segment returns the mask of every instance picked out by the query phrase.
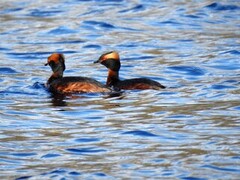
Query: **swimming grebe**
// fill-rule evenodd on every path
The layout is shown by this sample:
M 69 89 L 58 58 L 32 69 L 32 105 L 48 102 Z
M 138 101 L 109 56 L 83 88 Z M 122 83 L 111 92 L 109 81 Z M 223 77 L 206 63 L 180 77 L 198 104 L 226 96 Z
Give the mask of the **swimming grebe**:
M 119 71 L 121 66 L 119 54 L 117 52 L 113 51 L 111 51 L 100 56 L 100 58 L 96 61 L 93 63 L 100 63 L 107 67 L 108 69 L 108 75 L 106 85 L 115 89 L 113 90 L 130 90 L 137 89 L 142 90 L 149 89 L 153 89 L 157 90 L 165 88 L 166 87 L 157 82 L 146 78 L 137 78 L 124 80 L 120 80 L 119 77 Z
M 99 82 L 91 78 L 83 77 L 63 77 L 63 73 L 65 69 L 65 59 L 63 54 L 55 53 L 54 53 L 48 57 L 48 60 L 45 66 L 48 65 L 50 66 L 53 72 L 53 73 L 47 82 L 47 87 L 51 92 L 56 93 L 64 94 L 67 93 L 90 93 L 107 92 L 111 92 L 111 90 L 107 87 Z

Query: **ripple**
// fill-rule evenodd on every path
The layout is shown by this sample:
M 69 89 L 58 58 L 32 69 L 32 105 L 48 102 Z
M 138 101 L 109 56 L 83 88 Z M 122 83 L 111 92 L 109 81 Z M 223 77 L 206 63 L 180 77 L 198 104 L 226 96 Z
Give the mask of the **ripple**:
M 83 21 L 84 24 L 91 25 L 106 29 L 111 29 L 115 28 L 115 26 L 111 24 L 105 22 L 99 21 Z
M 12 53 L 7 53 L 7 55 L 8 55 L 12 58 L 24 60 L 36 60 L 41 58 L 42 59 L 41 55 L 42 57 L 42 55 L 47 56 L 48 56 L 53 52 L 27 52 L 23 53 L 19 52 L 20 53 L 16 52 L 10 52 Z M 66 50 L 64 51 L 59 51 L 59 53 L 68 54 L 77 53 L 77 51 L 70 51 Z
M 52 30 L 47 33 L 49 34 L 58 35 L 73 34 L 78 33 L 78 31 L 76 30 L 71 29 L 65 26 L 59 26 L 59 27 Z
M 152 56 L 148 55 L 150 56 L 138 56 L 126 58 L 122 58 L 122 59 L 127 61 L 136 60 L 145 60 L 152 59 L 156 58 L 156 56 Z
M 23 153 L 11 153 L 12 156 L 22 157 L 26 157 L 33 156 L 37 155 L 37 153 L 31 153 L 25 152 L 27 153 L 21 152 Z
M 187 180 L 207 180 L 207 178 L 202 178 L 194 177 L 190 176 L 192 177 L 183 177 L 180 179 Z
M 88 173 L 83 173 L 73 170 L 69 169 L 59 168 L 60 169 L 56 169 L 49 172 L 43 173 L 39 176 L 29 176 L 29 178 L 32 177 L 34 177 L 34 179 L 68 179 L 80 179 L 103 179 L 101 178 L 108 179 L 112 179 L 114 178 L 110 176 L 103 172 L 91 172 L 95 170 L 93 170 Z M 27 177 L 26 175 L 25 177 Z
M 99 149 L 92 147 L 88 147 L 90 148 L 82 148 L 78 149 L 74 148 L 70 148 L 66 149 L 67 151 L 78 155 L 93 154 L 97 154 L 102 152 L 106 152 L 106 150 L 104 149 Z
M 24 91 L 18 90 L 22 88 L 17 86 L 12 86 L 10 87 L 9 87 L 5 90 L 4 91 L 0 91 L 0 93 L 5 95 L 12 96 L 17 96 L 15 97 L 20 96 L 28 96 L 35 95 L 39 95 L 39 92 L 35 91 L 29 91 L 26 89 L 22 90 Z M 43 88 L 38 88 L 41 89 Z
M 21 42 L 18 44 L 29 44 L 40 45 L 44 44 L 42 45 L 47 44 L 78 44 L 86 42 L 82 40 L 68 40 L 58 41 L 52 42 L 48 40 L 49 41 L 43 42 L 44 41 L 39 42 L 33 41 L 35 42 Z
M 233 10 L 239 10 L 240 8 L 239 6 L 233 5 L 226 5 L 228 4 L 225 5 L 218 3 L 215 2 L 211 4 L 206 6 L 207 8 L 217 11 Z
M 233 86 L 230 86 L 219 84 L 214 84 L 213 86 L 212 84 L 212 89 L 223 90 L 228 89 L 232 89 L 237 87 Z
M 81 173 L 74 171 L 67 173 L 70 175 L 77 176 L 81 175 Z
M 156 137 L 157 135 L 150 133 L 146 131 L 138 130 L 134 130 L 136 131 L 128 131 L 121 134 L 127 134 L 128 136 L 128 134 L 136 136 L 141 136 L 152 137 Z
M 220 171 L 232 172 L 236 172 L 236 173 L 240 174 L 240 169 L 234 168 L 224 168 L 212 165 L 205 165 L 201 166 L 204 168 L 208 168 Z
M 240 106 L 236 106 L 231 109 L 233 109 L 239 111 L 240 111 Z M 240 158 L 239 157 L 239 159 L 240 159 Z
M 56 178 L 59 179 L 75 179 L 77 177 L 82 175 L 82 173 L 76 171 L 70 170 L 72 169 L 68 169 L 58 168 L 60 169 L 56 169 L 49 172 L 43 173 L 42 173 L 40 177 L 37 178 L 37 177 L 34 178 L 40 179 L 44 179 L 48 177 L 48 178 L 53 179 L 53 178 L 56 179 Z
M 89 2 L 94 0 L 76 0 L 79 2 Z
M 45 85 L 43 84 L 45 83 L 36 82 L 30 87 L 33 89 L 46 89 Z
M 0 51 L 4 51 L 4 52 L 12 50 L 10 48 L 6 48 L 0 47 Z
M 14 70 L 14 69 L 6 67 L 1 67 L 0 70 L 0 74 L 15 74 L 18 72 Z
M 33 176 L 24 176 L 20 177 L 15 179 L 16 180 L 26 180 L 32 177 Z
M 47 154 L 42 156 L 41 158 L 54 158 L 62 155 L 59 154 L 49 153 Z
M 205 74 L 204 70 L 203 70 L 200 68 L 192 66 L 172 66 L 167 68 L 175 71 L 181 72 L 187 75 L 196 76 L 203 76 Z
M 0 104 L 0 138 L 1 144 L 0 173 L 6 179 L 167 179 L 239 179 L 239 146 L 239 113 L 240 109 L 239 100 L 239 67 L 239 4 L 238 0 L 205 2 L 195 1 L 194 5 L 191 1 L 171 1 L 81 0 L 65 1 L 5 1 L 1 1 L 1 17 Z M 81 67 L 69 61 L 65 62 L 68 68 L 65 74 L 74 74 L 81 68 L 83 76 L 92 77 L 102 82 L 106 80 L 106 70 L 102 67 L 93 67 L 91 57 L 99 57 L 102 51 L 116 50 L 123 53 L 123 79 L 134 76 L 139 77 L 146 76 L 153 79 L 165 82 L 171 88 L 161 91 L 127 91 L 119 97 L 95 94 L 73 95 L 67 96 L 50 94 L 43 86 L 51 72 L 42 65 L 52 52 L 60 51 L 73 59 L 83 59 Z
M 67 170 L 63 169 L 56 169 L 58 170 L 54 170 L 49 173 L 51 174 L 62 174 L 67 172 Z
M 137 12 L 145 10 L 145 9 L 144 5 L 140 4 L 138 5 L 137 5 L 133 7 L 128 9 L 120 10 L 119 13 L 126 13 Z
M 101 140 L 98 138 L 78 138 L 80 139 L 76 139 L 74 140 L 79 143 L 83 143 L 96 142 Z
M 0 14 L 7 14 L 16 12 L 21 11 L 25 8 L 7 8 L 2 11 L 0 11 Z
M 94 173 L 95 176 L 101 177 L 105 177 L 108 176 L 104 173 L 98 172 L 100 173 Z
M 101 49 L 101 46 L 99 45 L 93 44 L 89 44 L 91 45 L 86 45 L 82 47 L 85 48 L 90 49 L 88 48 L 93 49 Z
M 240 55 L 240 51 L 234 50 L 228 50 L 230 51 L 226 51 L 222 53 L 219 54 L 229 54 L 236 55 Z
M 29 15 L 29 16 L 38 17 L 45 17 L 54 16 L 58 14 L 63 13 L 63 11 L 59 10 L 46 10 L 32 9 Z
M 211 63 L 212 64 L 207 67 L 210 67 L 218 69 L 231 71 L 232 70 L 236 70 L 240 69 L 240 62 L 236 59 L 218 59 Z
M 178 26 L 183 25 L 181 23 L 174 19 L 168 19 L 170 20 L 163 21 L 158 24 L 163 25 L 171 25 Z
M 189 18 L 193 19 L 197 19 L 202 18 L 198 15 L 194 15 L 190 14 L 189 15 L 185 15 L 183 16 Z

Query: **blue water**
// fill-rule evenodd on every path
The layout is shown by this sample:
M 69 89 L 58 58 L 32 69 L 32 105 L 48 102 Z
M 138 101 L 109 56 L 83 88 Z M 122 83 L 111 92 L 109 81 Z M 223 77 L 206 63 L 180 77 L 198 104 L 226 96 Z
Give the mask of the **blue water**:
M 32 179 L 171 179 L 194 180 L 223 179 L 239 179 L 240 173 L 240 77 L 240 4 L 237 0 L 221 1 L 155 1 L 95 0 L 32 1 L 0 1 L 0 17 L 1 21 L 0 36 L 0 85 L 0 179 Z M 93 63 L 103 52 L 115 50 L 120 53 L 122 65 L 120 73 L 120 78 L 148 77 L 165 85 L 167 89 L 160 91 L 149 90 L 141 91 L 126 91 L 119 96 L 113 97 L 100 94 L 83 94 L 67 96 L 53 96 L 43 87 L 51 73 L 51 68 L 44 66 L 48 56 L 54 52 L 64 53 L 66 60 L 66 68 L 65 75 L 72 76 L 80 75 L 94 78 L 105 84 L 107 71 L 104 67 Z

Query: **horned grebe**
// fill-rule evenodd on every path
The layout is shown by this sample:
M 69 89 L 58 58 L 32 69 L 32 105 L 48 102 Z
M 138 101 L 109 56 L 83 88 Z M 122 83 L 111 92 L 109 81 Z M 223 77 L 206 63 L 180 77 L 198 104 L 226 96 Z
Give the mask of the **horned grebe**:
M 110 88 L 109 88 L 97 81 L 91 78 L 84 77 L 78 76 L 80 77 L 63 77 L 63 73 L 65 69 L 65 59 L 63 54 L 55 53 L 54 53 L 48 57 L 48 60 L 45 66 L 48 65 L 50 66 L 53 72 L 53 73 L 47 82 L 47 87 L 51 92 L 56 93 L 64 94 L 69 93 L 92 93 L 107 92 L 111 92 Z
M 120 80 L 119 77 L 119 71 L 121 66 L 119 54 L 117 52 L 113 51 L 111 51 L 100 56 L 100 58 L 96 61 L 93 63 L 100 63 L 104 65 L 104 66 L 108 68 L 108 75 L 106 85 L 109 87 L 113 87 L 115 91 L 116 90 L 130 90 L 137 89 L 142 90 L 149 89 L 153 89 L 157 90 L 166 88 L 166 87 L 157 82 L 147 78 L 137 78 L 124 80 Z

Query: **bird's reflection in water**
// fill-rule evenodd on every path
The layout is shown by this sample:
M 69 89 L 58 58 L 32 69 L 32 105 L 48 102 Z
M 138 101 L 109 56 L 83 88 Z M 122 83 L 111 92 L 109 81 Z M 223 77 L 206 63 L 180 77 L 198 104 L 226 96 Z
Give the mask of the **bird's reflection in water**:
M 64 94 L 52 94 L 51 96 L 52 100 L 51 101 L 53 106 L 67 106 L 66 97 L 66 95 Z
M 100 93 L 102 94 L 97 93 L 93 93 L 75 94 L 66 94 L 52 93 L 51 96 L 51 101 L 53 106 L 68 106 L 68 104 L 67 100 L 82 99 L 82 98 L 91 97 L 101 96 L 105 99 L 111 98 L 118 99 L 123 99 L 124 97 L 124 93 L 123 91 L 115 92 L 116 91 L 109 93 Z

